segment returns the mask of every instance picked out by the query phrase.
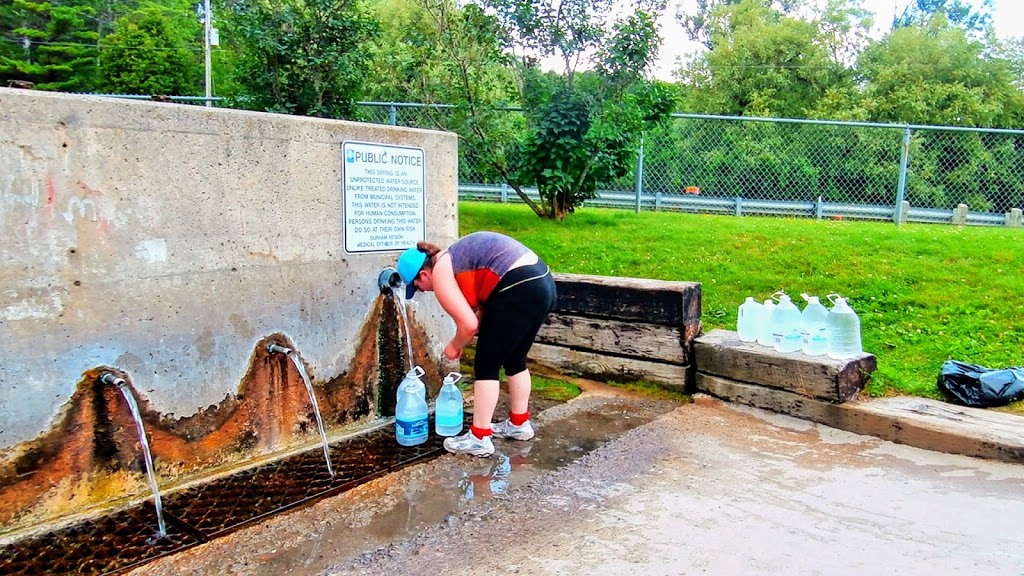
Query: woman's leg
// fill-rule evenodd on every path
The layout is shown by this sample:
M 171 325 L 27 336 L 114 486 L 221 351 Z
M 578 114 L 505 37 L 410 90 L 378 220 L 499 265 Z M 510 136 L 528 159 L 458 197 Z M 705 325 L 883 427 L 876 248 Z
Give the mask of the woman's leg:
M 492 380 L 476 380 L 474 383 L 474 399 L 473 426 L 480 430 L 487 430 L 491 429 L 491 422 L 499 398 L 500 388 L 499 380 L 496 379 Z M 511 393 L 511 379 L 510 381 L 510 395 Z
M 527 368 L 516 374 L 508 376 L 508 383 L 510 403 L 510 411 L 514 414 L 524 414 L 528 412 L 528 407 L 532 384 L 530 372 Z

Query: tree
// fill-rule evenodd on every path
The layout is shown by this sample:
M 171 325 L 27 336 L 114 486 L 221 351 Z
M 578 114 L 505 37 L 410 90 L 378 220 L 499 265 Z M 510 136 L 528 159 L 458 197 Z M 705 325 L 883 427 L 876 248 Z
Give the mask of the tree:
M 696 0 L 692 11 L 686 11 L 681 3 L 678 7 L 676 17 L 691 41 L 699 42 L 709 49 L 713 49 L 714 45 L 711 36 L 714 29 L 722 27 L 722 18 L 724 13 L 719 8 L 740 4 L 741 0 Z M 801 0 L 767 0 L 762 3 L 765 8 L 774 9 L 786 14 L 793 13 L 801 4 Z
M 31 0 L 13 0 L 8 18 L 13 25 L 5 39 L 19 46 L 20 50 L 0 52 L 0 81 L 19 80 L 34 82 L 36 89 L 63 91 L 89 91 L 93 86 L 98 34 L 89 29 L 88 23 L 95 11 L 88 6 L 74 5 L 63 6 Z
M 924 26 L 899 28 L 864 50 L 857 64 L 864 91 L 864 105 L 874 121 L 942 125 L 989 127 L 1011 127 L 1020 113 L 1020 94 L 1011 62 L 990 53 L 986 44 L 970 38 L 965 30 L 954 26 L 941 15 Z
M 963 29 L 971 35 L 983 37 L 991 31 L 991 23 L 992 0 L 983 0 L 981 6 L 976 8 L 972 3 L 959 0 L 915 0 L 904 8 L 903 12 L 893 20 L 892 30 L 916 26 L 927 26 L 936 16 L 942 16 L 952 25 Z
M 239 92 L 238 99 L 244 107 L 274 112 L 333 118 L 350 118 L 354 112 L 354 102 L 362 87 L 370 62 L 368 42 L 379 33 L 379 25 L 357 0 L 252 0 L 237 3 L 227 20 L 227 29 L 241 51 L 235 70 Z
M 658 43 L 654 15 L 659 8 L 658 2 L 639 2 L 635 12 L 615 22 L 610 19 L 611 0 L 520 1 L 490 0 L 466 6 L 459 11 L 441 11 L 444 2 L 428 2 L 444 40 L 438 45 L 458 81 L 452 94 L 459 118 L 457 130 L 469 147 L 485 151 L 482 158 L 540 217 L 562 219 L 595 192 L 598 184 L 618 177 L 630 169 L 642 130 L 667 117 L 674 103 L 666 86 L 645 79 Z M 494 109 L 502 97 L 501 82 L 484 73 L 498 61 L 514 62 L 525 125 L 514 142 L 494 137 L 501 123 Z M 562 73 L 542 72 L 538 65 L 542 58 L 558 59 Z M 542 201 L 535 203 L 523 189 L 536 185 Z M 578 76 L 577 70 L 590 56 L 595 68 Z
M 683 85 L 688 89 L 686 100 L 689 108 L 705 113 L 783 117 L 813 117 L 829 91 L 852 90 L 852 73 L 842 60 L 847 57 L 848 51 L 843 49 L 842 37 L 854 28 L 863 29 L 866 25 L 857 13 L 838 9 L 833 4 L 821 20 L 809 21 L 788 16 L 765 5 L 761 0 L 743 0 L 737 4 L 720 7 L 715 16 L 717 23 L 711 33 L 713 48 L 691 61 L 680 73 Z
M 197 93 L 201 70 L 196 54 L 187 46 L 200 26 L 192 19 L 178 23 L 178 28 L 161 10 L 151 9 L 136 12 L 117 21 L 115 31 L 101 40 L 99 89 L 112 92 L 135 94 L 172 94 L 183 95 Z

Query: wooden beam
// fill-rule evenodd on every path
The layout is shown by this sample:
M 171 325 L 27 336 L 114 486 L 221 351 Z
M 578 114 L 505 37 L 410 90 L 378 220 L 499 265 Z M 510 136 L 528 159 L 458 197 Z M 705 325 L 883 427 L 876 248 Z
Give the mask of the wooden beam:
M 701 317 L 701 284 L 693 282 L 674 282 L 657 280 L 566 274 L 554 274 L 557 286 L 558 298 L 555 311 L 564 314 L 621 319 L 673 326 L 699 326 Z
M 702 372 L 738 381 L 787 390 L 804 396 L 818 398 L 835 402 L 844 402 L 857 396 L 869 380 L 877 365 L 875 355 L 865 354 L 847 360 L 835 360 L 825 356 L 808 356 L 799 352 L 786 354 L 778 353 L 774 349 L 740 341 L 736 332 L 717 329 L 694 339 L 694 355 L 696 368 Z
M 630 357 L 645 360 L 652 360 L 685 365 L 690 364 L 690 346 L 684 342 L 684 336 L 679 327 L 668 326 L 638 322 L 627 322 L 619 320 L 588 318 L 558 314 L 550 314 L 537 336 L 537 342 L 562 346 L 574 349 Z
M 563 347 L 540 343 L 535 343 L 531 349 L 528 359 L 542 366 L 569 374 L 604 381 L 631 382 L 641 380 L 658 383 L 668 388 L 684 391 L 689 389 L 688 383 L 692 380 L 691 367 L 612 356 L 605 354 L 574 350 Z

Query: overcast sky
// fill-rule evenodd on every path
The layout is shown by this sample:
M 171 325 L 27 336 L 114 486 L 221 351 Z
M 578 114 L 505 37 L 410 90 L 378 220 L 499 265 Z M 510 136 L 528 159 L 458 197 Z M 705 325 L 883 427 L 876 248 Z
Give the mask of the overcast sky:
M 684 6 L 696 4 L 691 0 L 669 0 L 669 7 L 659 21 L 663 43 L 659 53 L 659 59 L 655 72 L 656 77 L 666 80 L 673 80 L 671 73 L 676 67 L 676 61 L 679 56 L 699 50 L 700 46 L 689 41 L 682 28 L 675 19 L 676 7 L 681 4 Z M 1024 0 L 993 0 L 993 20 L 997 35 L 1004 38 L 1024 36 Z M 874 36 L 880 36 L 889 30 L 894 16 L 902 13 L 903 9 L 909 4 L 909 0 L 863 0 L 863 6 L 875 14 L 875 23 Z M 981 0 L 967 0 L 972 4 L 981 5 Z

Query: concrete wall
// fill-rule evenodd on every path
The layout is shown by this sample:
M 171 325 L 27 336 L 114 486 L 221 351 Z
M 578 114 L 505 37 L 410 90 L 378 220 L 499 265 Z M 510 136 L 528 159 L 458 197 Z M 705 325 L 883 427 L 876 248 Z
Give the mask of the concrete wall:
M 423 148 L 425 161 L 425 238 L 442 246 L 457 238 L 457 141 L 454 134 L 212 108 L 0 89 L 0 388 L 0 450 L 41 435 L 57 418 L 86 371 L 103 364 L 125 371 L 154 411 L 183 418 L 218 402 L 237 390 L 258 340 L 280 332 L 296 346 L 317 382 L 337 376 L 354 356 L 356 337 L 378 297 L 377 273 L 395 260 L 397 252 L 347 254 L 343 241 L 342 141 L 353 140 Z M 437 357 L 452 328 L 433 298 L 413 304 L 417 319 L 430 334 L 430 356 Z

